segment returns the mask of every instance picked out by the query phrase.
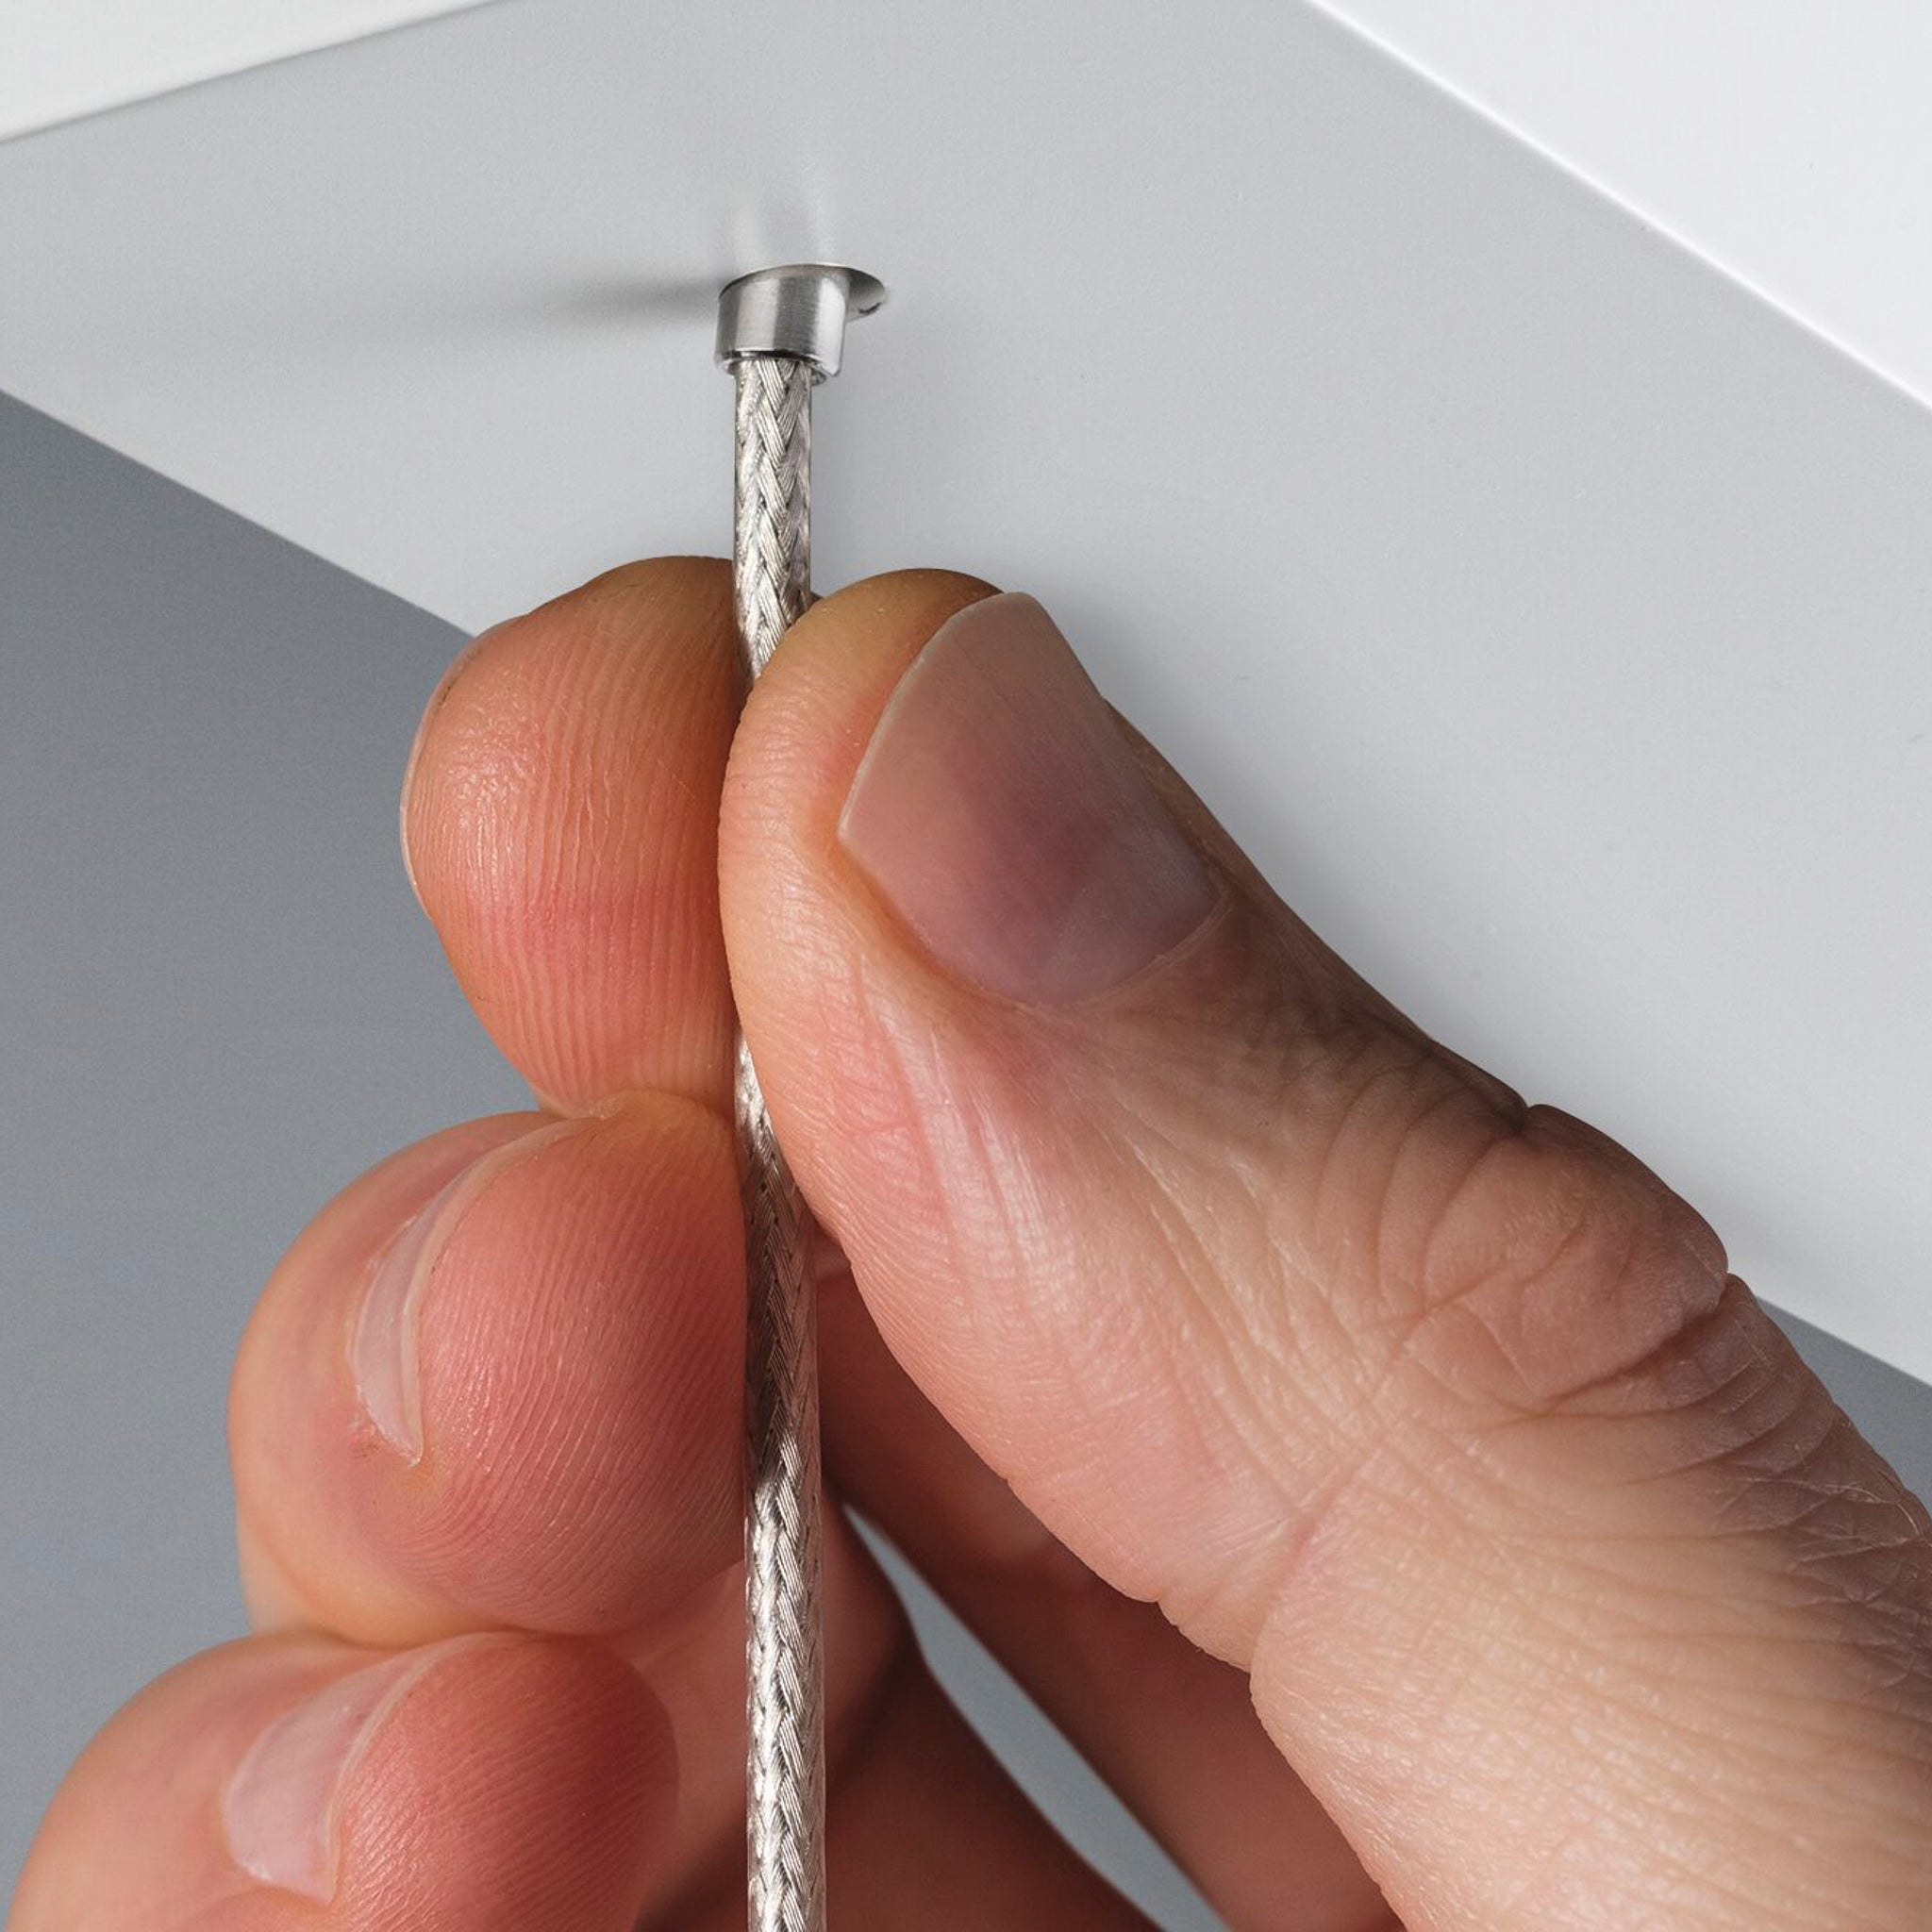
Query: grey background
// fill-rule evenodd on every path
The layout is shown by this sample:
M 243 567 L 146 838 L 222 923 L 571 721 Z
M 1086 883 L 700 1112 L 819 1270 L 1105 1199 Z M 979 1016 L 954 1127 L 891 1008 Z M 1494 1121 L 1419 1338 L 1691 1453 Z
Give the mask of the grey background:
M 123 1696 L 181 1657 L 240 1630 L 222 1424 L 227 1364 L 258 1286 L 291 1234 L 337 1187 L 396 1145 L 453 1120 L 525 1100 L 460 1004 L 395 858 L 394 789 L 419 707 L 459 636 L 450 627 L 14 402 L 0 398 L 0 1885 L 11 1874 L 61 1770 Z M 1068 1832 L 1168 1926 L 1208 1926 L 1213 1920 L 968 1638 L 922 1598 L 922 1624 L 942 1674 Z M 1932 1488 L 1932 1390 L 1800 1324 L 1799 1342 L 1909 1480 Z

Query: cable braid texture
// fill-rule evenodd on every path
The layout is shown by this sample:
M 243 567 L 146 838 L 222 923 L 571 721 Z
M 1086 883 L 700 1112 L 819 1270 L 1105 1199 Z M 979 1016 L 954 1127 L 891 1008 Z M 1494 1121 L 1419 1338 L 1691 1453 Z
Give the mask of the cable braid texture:
M 824 1772 L 821 1606 L 821 1490 L 815 1304 L 808 1278 L 808 1222 L 799 1191 L 774 1138 L 750 1055 L 739 1039 L 734 1092 L 747 1237 L 747 1837 L 749 1932 L 824 1932 Z M 737 360 L 734 586 L 741 659 L 748 680 L 762 672 L 782 634 L 809 603 L 809 467 L 812 367 L 792 358 L 759 356 Z

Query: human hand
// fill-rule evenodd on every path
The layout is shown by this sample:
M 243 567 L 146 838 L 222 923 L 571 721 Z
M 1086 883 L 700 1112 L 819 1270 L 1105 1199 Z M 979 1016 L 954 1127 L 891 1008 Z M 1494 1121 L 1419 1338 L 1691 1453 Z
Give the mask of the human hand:
M 405 790 L 405 846 L 464 991 L 545 1110 L 455 1126 L 376 1167 L 322 1212 L 274 1276 L 241 1350 L 229 1415 L 252 1636 L 181 1665 L 112 1720 L 56 1798 L 14 1903 L 14 1932 L 721 1928 L 742 1924 L 740 1487 L 742 1262 L 727 1105 L 733 988 L 788 1154 L 826 1228 L 822 1312 L 828 1479 L 922 1567 L 1238 1927 L 1514 1932 L 1557 1928 L 1919 1928 L 1932 1923 L 1932 1525 L 1736 1281 L 1705 1223 L 1623 1151 L 1436 1047 L 1300 925 L 1156 756 L 1119 730 L 1034 604 L 940 573 L 873 579 L 817 605 L 787 639 L 737 730 L 726 573 L 684 559 L 621 571 L 481 639 L 431 702 Z M 830 1890 L 836 1927 L 1103 1927 L 1144 1923 L 1058 1842 L 933 1686 L 877 1569 L 839 1516 L 828 1524 Z

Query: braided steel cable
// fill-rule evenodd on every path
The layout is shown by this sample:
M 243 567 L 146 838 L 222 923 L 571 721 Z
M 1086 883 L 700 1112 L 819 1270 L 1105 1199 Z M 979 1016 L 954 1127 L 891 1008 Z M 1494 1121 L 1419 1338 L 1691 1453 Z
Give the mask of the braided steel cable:
M 749 1316 L 747 1371 L 747 1837 L 749 1932 L 823 1932 L 825 1925 L 821 1492 L 815 1302 L 808 1277 L 808 1212 L 772 1129 L 754 1065 L 741 1035 L 737 1048 L 735 1101 L 745 1217 Z M 741 662 L 749 681 L 763 670 L 783 633 L 809 603 L 810 395 L 819 372 L 800 358 L 764 354 L 737 358 L 734 588 Z

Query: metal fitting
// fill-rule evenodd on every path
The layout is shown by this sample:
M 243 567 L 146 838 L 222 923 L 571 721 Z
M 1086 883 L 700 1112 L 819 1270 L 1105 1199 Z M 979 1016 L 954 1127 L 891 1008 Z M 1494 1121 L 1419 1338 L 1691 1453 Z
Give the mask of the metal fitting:
M 764 268 L 733 280 L 720 293 L 716 347 L 717 359 L 727 366 L 753 357 L 781 357 L 808 362 L 820 378 L 836 375 L 841 365 L 845 326 L 848 319 L 870 313 L 882 304 L 887 291 L 875 277 L 844 266 L 818 263 L 800 263 Z

